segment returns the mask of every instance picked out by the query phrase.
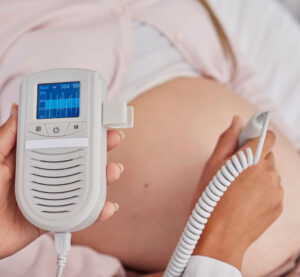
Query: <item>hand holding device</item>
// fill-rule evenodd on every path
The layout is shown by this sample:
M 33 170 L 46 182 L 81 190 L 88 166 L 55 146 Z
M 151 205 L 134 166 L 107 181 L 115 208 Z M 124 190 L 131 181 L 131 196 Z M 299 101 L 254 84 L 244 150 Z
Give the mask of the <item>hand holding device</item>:
M 105 84 L 98 72 L 81 69 L 54 69 L 31 74 L 23 77 L 20 89 L 20 96 L 17 147 L 16 180 L 16 198 L 20 209 L 27 220 L 36 226 L 44 230 L 56 232 L 71 232 L 83 229 L 95 222 L 103 207 L 106 197 L 107 128 L 127 128 L 133 126 L 133 109 L 124 103 L 113 103 L 107 102 Z
M 20 211 L 16 202 L 14 190 L 15 158 L 15 145 L 17 134 L 17 117 L 18 107 L 15 103 L 12 107 L 11 115 L 7 122 L 2 126 L 0 128 L 0 212 L 0 239 L 1 237 L 0 260 L 17 252 L 39 237 L 44 231 L 33 225 L 24 217 Z M 119 145 L 121 141 L 121 135 L 116 131 L 110 130 L 107 135 L 108 151 L 113 149 Z M 110 183 L 118 179 L 120 175 L 120 167 L 114 163 L 109 163 L 107 169 L 107 180 Z M 107 201 L 104 206 L 99 218 L 101 220 L 107 219 L 114 213 L 114 204 Z
M 164 275 L 166 277 L 174 277 L 181 276 L 203 232 L 210 217 L 220 200 L 234 181 L 247 171 L 254 170 L 260 159 L 263 152 L 263 146 L 267 134 L 267 130 L 270 118 L 270 112 L 266 112 L 257 114 L 250 120 L 241 133 L 239 141 L 245 143 L 255 136 L 259 135 L 259 136 L 254 155 L 251 146 L 241 150 L 223 164 L 219 163 L 220 168 L 216 171 L 214 176 L 210 176 L 212 180 L 207 180 L 207 185 L 201 196 L 196 203 L 196 204 L 170 260 Z M 218 147 L 214 152 L 224 153 L 224 147 Z M 239 143 L 235 140 L 234 149 L 232 149 L 233 152 Z M 257 124 L 259 128 L 253 128 L 253 124 Z M 230 137 L 228 137 L 226 142 L 230 144 Z M 277 182 L 280 182 L 277 174 Z M 222 159 L 218 162 L 225 162 Z M 228 229 L 231 226 L 226 225 Z M 264 160 L 264 154 L 262 158 Z M 272 154 L 270 159 L 272 160 Z M 254 178 L 252 181 L 256 181 Z
M 246 250 L 276 219 L 281 214 L 283 193 L 280 185 L 273 155 L 271 151 L 275 141 L 275 136 L 272 132 L 268 132 L 266 138 L 263 151 L 259 163 L 240 175 L 232 184 L 219 202 L 207 223 L 201 238 L 198 242 L 193 254 L 206 256 L 220 260 L 233 265 L 240 269 L 243 256 Z M 197 201 L 203 190 L 219 168 L 223 164 L 234 154 L 239 137 L 239 134 L 242 128 L 241 121 L 236 119 L 233 123 L 222 135 L 219 140 L 214 152 L 208 161 L 205 167 L 200 181 L 200 185 L 196 193 Z M 258 142 L 257 137 L 247 142 L 242 148 L 251 147 L 254 151 Z
M 71 232 L 86 228 L 95 222 L 104 206 L 106 195 L 107 128 L 129 128 L 133 126 L 133 107 L 128 107 L 125 102 L 115 103 L 107 102 L 105 84 L 98 72 L 82 69 L 54 69 L 31 74 L 23 77 L 20 89 L 20 100 L 17 145 L 16 179 L 15 192 L 18 205 L 25 218 L 34 225 L 41 229 L 55 232 L 55 248 L 58 266 L 57 277 L 61 277 L 71 245 Z

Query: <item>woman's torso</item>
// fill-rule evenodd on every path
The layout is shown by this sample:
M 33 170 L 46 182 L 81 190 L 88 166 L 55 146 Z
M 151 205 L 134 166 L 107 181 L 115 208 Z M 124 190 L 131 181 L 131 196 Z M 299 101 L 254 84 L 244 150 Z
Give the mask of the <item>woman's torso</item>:
M 191 210 L 191 203 L 204 165 L 221 133 L 229 124 L 233 115 L 240 115 L 245 122 L 257 110 L 225 87 L 207 79 L 191 78 L 179 78 L 155 88 L 141 95 L 130 103 L 135 107 L 135 127 L 131 130 L 126 131 L 126 141 L 109 155 L 109 161 L 120 162 L 125 165 L 125 171 L 120 180 L 108 188 L 108 200 L 120 203 L 120 209 L 116 215 L 105 224 L 99 223 L 89 229 L 74 235 L 74 242 L 88 245 L 102 252 L 117 256 L 125 265 L 139 270 L 154 271 L 163 270 L 180 236 Z M 297 212 L 300 208 L 298 198 L 300 187 L 295 181 L 300 178 L 298 171 L 300 164 L 299 156 L 276 128 L 277 142 L 274 150 L 278 168 L 285 191 L 284 213 L 276 223 L 256 242 L 251 246 L 244 260 L 243 270 L 244 276 L 262 276 L 279 266 L 300 248 L 300 222 Z

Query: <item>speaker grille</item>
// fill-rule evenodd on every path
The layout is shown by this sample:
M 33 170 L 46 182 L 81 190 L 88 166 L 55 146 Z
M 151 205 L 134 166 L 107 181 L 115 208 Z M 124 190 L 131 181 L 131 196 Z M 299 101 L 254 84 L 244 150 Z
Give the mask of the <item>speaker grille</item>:
M 33 211 L 45 218 L 54 217 L 58 219 L 66 214 L 74 213 L 78 207 L 81 199 L 85 193 L 86 174 L 87 162 L 87 157 L 86 148 L 69 148 L 68 150 L 59 148 L 50 149 L 26 150 L 25 181 L 24 186 L 26 199 Z

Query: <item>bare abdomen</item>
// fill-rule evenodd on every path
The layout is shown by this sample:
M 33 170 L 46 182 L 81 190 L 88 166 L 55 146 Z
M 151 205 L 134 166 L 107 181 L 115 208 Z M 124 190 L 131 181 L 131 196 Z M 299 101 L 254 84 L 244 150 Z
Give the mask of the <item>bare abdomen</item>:
M 135 269 L 153 272 L 164 269 L 183 229 L 191 210 L 191 203 L 194 196 L 194 190 L 197 185 L 205 163 L 212 151 L 220 134 L 229 125 L 233 115 L 240 115 L 246 122 L 256 110 L 234 93 L 214 82 L 205 79 L 181 78 L 169 82 L 143 94 L 131 103 L 135 108 L 135 128 L 126 131 L 126 139 L 119 148 L 109 153 L 109 161 L 124 163 L 125 171 L 119 181 L 108 188 L 108 200 L 120 203 L 120 209 L 114 217 L 105 223 L 97 223 L 88 229 L 73 235 L 73 242 L 90 246 L 98 251 L 118 257 L 125 265 Z M 279 220 L 249 249 L 244 262 L 244 276 L 261 276 L 283 263 L 293 252 L 300 248 L 300 223 L 298 199 L 300 195 L 300 157 L 278 130 L 273 129 L 277 135 L 277 144 L 274 151 L 285 191 L 285 210 Z

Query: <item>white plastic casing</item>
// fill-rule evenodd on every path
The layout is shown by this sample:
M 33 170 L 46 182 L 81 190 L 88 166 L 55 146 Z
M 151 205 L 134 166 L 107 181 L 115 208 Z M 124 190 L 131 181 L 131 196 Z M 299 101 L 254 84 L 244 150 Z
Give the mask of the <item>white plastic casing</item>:
M 22 213 L 31 223 L 42 229 L 55 232 L 71 232 L 83 229 L 92 224 L 98 217 L 103 207 L 106 197 L 107 133 L 106 127 L 109 127 L 110 118 L 103 119 L 103 108 L 106 103 L 106 88 L 103 80 L 97 72 L 80 69 L 57 69 L 35 73 L 23 77 L 20 89 L 17 148 L 16 179 L 15 191 L 17 202 Z M 38 84 L 69 82 L 77 82 L 80 81 L 80 110 L 79 117 L 47 119 L 37 119 Z M 132 126 L 133 110 L 124 105 L 123 118 L 119 118 L 119 122 L 122 127 Z M 118 118 L 113 119 L 113 125 L 118 124 Z M 127 113 L 131 117 L 128 123 Z
M 266 112 L 261 112 L 257 113 L 251 117 L 251 118 L 244 127 L 240 134 L 238 142 L 238 148 L 240 148 L 244 145 L 251 139 L 259 137 L 261 134 L 263 126 L 265 121 L 265 117 L 270 117 L 270 112 L 268 111 L 264 111 Z M 268 124 L 269 122 L 269 118 L 267 123 Z

